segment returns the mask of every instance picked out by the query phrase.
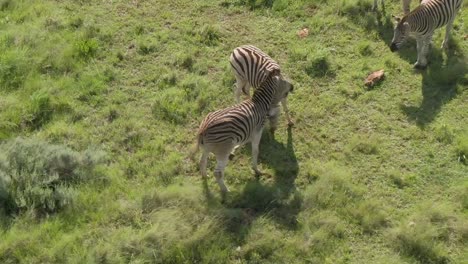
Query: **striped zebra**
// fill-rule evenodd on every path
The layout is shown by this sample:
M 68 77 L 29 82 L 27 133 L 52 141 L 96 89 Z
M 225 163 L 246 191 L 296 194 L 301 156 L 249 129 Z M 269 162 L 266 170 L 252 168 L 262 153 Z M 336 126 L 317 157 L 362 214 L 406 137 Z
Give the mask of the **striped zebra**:
M 228 162 L 231 152 L 237 147 L 250 142 L 252 143 L 252 167 L 256 174 L 261 174 L 257 167 L 257 161 L 259 150 L 259 143 L 261 138 L 265 120 L 273 108 L 272 107 L 276 105 L 293 90 L 293 86 L 288 82 L 284 80 L 277 74 L 273 74 L 266 78 L 266 79 L 254 93 L 252 98 L 231 107 L 209 113 L 202 122 L 198 130 L 197 149 L 202 147 L 203 153 L 200 162 L 200 168 L 202 176 L 206 178 L 207 172 L 207 161 L 209 153 L 214 153 L 217 159 L 217 163 L 214 174 L 222 193 L 228 192 L 228 188 L 224 185 L 224 170 Z
M 243 93 L 249 97 L 250 97 L 250 86 L 257 88 L 262 84 L 271 73 L 277 73 L 282 79 L 280 67 L 278 63 L 260 49 L 252 45 L 244 45 L 234 49 L 230 57 L 230 61 L 231 67 L 236 79 L 235 92 L 237 102 L 240 102 L 241 93 Z M 281 102 L 284 109 L 289 127 L 294 124 L 289 115 L 289 110 L 287 106 L 287 96 Z M 272 129 L 272 133 L 276 129 L 276 125 L 278 116 L 272 115 L 270 118 L 270 122 Z M 280 112 L 276 111 L 279 116 Z
M 411 0 L 402 0 L 402 2 L 404 14 L 408 14 L 410 11 L 410 6 Z M 373 9 L 373 10 L 377 10 L 378 6 L 378 0 L 374 0 Z M 384 6 L 384 0 L 381 0 L 381 5 Z
M 461 7 L 463 0 L 423 0 L 419 6 L 408 14 L 401 18 L 395 17 L 397 23 L 394 30 L 394 36 L 390 48 L 392 52 L 397 51 L 406 40 L 410 34 L 416 36 L 417 44 L 417 50 L 418 56 L 417 61 L 414 65 L 415 68 L 424 69 L 427 65 L 427 61 L 426 56 L 428 52 L 430 43 L 435 29 L 442 27 L 446 24 L 446 32 L 444 40 L 442 44 L 442 48 L 448 48 L 448 42 L 451 29 L 457 12 Z

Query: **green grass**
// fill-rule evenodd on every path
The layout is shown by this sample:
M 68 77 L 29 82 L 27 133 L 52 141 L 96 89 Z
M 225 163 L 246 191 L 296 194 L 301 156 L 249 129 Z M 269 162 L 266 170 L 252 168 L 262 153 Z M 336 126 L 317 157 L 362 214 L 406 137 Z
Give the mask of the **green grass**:
M 19 149 L 17 154 L 36 166 L 27 173 L 15 174 L 20 169 L 6 162 L 8 150 L 0 154 L 0 263 L 465 263 L 468 258 L 468 133 L 467 4 L 456 19 L 448 53 L 439 49 L 445 30 L 436 31 L 427 71 L 414 71 L 412 65 L 416 59 L 416 44 L 412 40 L 397 53 L 390 53 L 389 46 L 393 33 L 391 14 L 401 14 L 400 3 L 387 1 L 385 11 L 372 13 L 372 0 L 298 0 L 244 1 L 240 0 L 76 1 L 0 0 L 0 148 Z M 259 167 L 266 173 L 256 180 L 250 168 L 250 146 L 239 149 L 226 170 L 226 181 L 232 190 L 223 204 L 213 176 L 214 158 L 209 161 L 209 177 L 205 182 L 199 175 L 198 164 L 190 159 L 198 125 L 208 112 L 235 104 L 232 85 L 235 81 L 228 60 L 231 50 L 242 44 L 254 44 L 275 58 L 296 88 L 288 101 L 295 126 L 289 130 L 283 115 L 274 138 L 265 130 L 260 146 Z M 385 69 L 385 80 L 369 91 L 364 85 L 364 79 L 370 72 Z M 50 156 L 33 153 L 18 142 L 37 147 Z M 301 40 L 296 34 L 303 28 L 309 28 L 309 36 Z M 103 152 L 107 161 L 89 169 Z M 54 155 L 71 158 L 63 164 L 52 159 Z M 55 180 L 61 176 L 74 176 L 74 181 Z M 75 168 L 68 173 L 58 173 L 56 168 Z M 62 164 L 52 170 L 49 164 Z

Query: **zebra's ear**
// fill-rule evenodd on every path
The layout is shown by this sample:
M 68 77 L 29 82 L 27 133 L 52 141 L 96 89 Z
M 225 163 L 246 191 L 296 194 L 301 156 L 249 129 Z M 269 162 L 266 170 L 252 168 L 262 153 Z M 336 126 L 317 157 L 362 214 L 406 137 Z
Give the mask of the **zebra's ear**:
M 393 15 L 392 16 L 397 23 L 399 23 L 401 20 L 401 18 Z
M 272 70 L 267 70 L 265 71 L 269 74 L 267 75 L 275 76 L 280 75 L 280 70 L 278 69 L 274 69 Z

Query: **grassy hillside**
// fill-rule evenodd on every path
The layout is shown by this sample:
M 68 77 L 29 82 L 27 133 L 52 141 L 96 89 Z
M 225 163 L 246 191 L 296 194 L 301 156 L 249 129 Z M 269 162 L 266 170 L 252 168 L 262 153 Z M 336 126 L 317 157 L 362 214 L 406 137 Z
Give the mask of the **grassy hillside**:
M 414 71 L 411 66 L 416 60 L 416 45 L 413 39 L 398 53 L 390 53 L 389 46 L 393 33 L 391 14 L 401 14 L 400 1 L 386 1 L 385 9 L 377 13 L 371 11 L 372 0 L 248 0 L 121 0 L 103 1 L 81 0 L 0 0 L 0 186 L 0 263 L 467 263 L 468 255 L 468 36 L 466 3 L 456 19 L 448 53 L 439 49 L 446 30 L 436 31 L 427 71 Z M 199 175 L 198 164 L 189 158 L 199 123 L 211 111 L 229 106 L 235 102 L 232 87 L 235 81 L 228 62 L 230 52 L 237 46 L 250 43 L 258 46 L 280 63 L 284 73 L 295 84 L 295 93 L 289 96 L 289 103 L 295 126 L 288 130 L 284 116 L 274 138 L 265 129 L 260 148 L 260 169 L 268 173 L 256 180 L 250 168 L 250 145 L 240 149 L 226 169 L 226 181 L 231 191 L 225 203 L 221 203 L 218 187 L 213 178 L 214 159 L 210 161 L 209 178 L 204 182 Z M 371 71 L 385 69 L 386 79 L 371 90 L 364 86 L 364 79 Z M 301 40 L 296 33 L 303 28 L 309 28 L 309 36 Z

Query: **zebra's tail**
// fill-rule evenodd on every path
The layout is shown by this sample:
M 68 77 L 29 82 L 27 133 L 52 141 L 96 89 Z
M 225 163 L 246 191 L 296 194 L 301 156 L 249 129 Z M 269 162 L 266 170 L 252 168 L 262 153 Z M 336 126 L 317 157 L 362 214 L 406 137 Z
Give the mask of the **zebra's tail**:
M 190 153 L 190 154 L 189 158 L 193 161 L 195 161 L 195 156 L 198 152 L 201 144 L 203 144 L 202 139 L 202 135 L 200 132 L 197 136 L 195 144 Z

